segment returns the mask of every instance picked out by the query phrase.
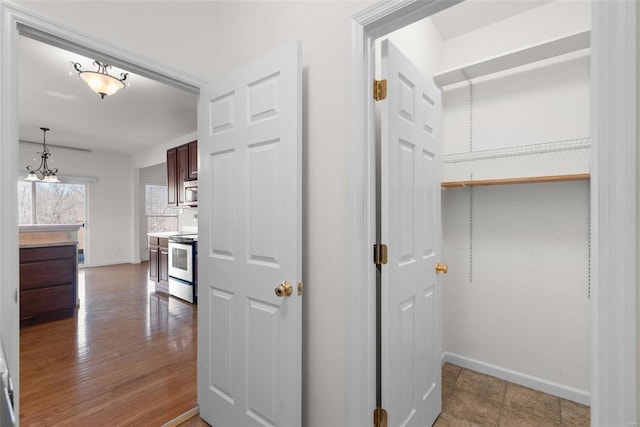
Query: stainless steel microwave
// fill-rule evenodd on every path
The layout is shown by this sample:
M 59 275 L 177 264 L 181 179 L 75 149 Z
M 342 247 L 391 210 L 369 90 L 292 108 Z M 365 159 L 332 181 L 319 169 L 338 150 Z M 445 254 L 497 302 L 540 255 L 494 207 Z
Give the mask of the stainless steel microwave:
M 197 181 L 184 181 L 184 204 L 191 206 L 197 206 L 198 198 L 198 185 Z

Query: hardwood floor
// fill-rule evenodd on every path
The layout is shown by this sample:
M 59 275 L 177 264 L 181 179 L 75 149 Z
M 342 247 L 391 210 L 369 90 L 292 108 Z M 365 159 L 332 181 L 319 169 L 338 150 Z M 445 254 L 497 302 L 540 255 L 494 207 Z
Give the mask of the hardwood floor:
M 20 426 L 85 426 L 89 425 L 148 426 L 159 426 L 196 406 L 196 337 L 197 307 L 164 294 L 156 294 L 147 282 L 148 263 L 136 265 L 127 264 L 81 270 L 79 280 L 80 307 L 75 317 L 21 328 L 20 341 Z

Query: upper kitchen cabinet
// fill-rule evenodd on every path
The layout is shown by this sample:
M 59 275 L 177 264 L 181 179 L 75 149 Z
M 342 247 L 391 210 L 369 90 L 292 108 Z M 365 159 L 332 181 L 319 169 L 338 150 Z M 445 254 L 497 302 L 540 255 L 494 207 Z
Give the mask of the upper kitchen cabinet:
M 193 141 L 188 144 L 188 176 L 189 180 L 197 180 L 198 174 L 197 141 Z
M 167 183 L 168 193 L 167 202 L 168 206 L 178 206 L 178 202 L 177 195 L 178 194 L 177 187 L 177 151 L 176 147 L 171 149 L 167 150 Z
M 176 207 L 181 206 L 197 206 L 197 200 L 194 200 L 193 194 L 194 188 L 198 188 L 196 183 L 198 174 L 197 165 L 198 165 L 197 156 L 197 140 L 192 142 L 167 150 L 167 176 L 168 198 L 168 205 Z

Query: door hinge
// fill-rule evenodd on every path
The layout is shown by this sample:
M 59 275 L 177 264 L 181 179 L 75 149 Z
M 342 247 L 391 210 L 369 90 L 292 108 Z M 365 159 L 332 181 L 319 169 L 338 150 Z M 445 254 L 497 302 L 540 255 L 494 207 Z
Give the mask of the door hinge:
M 303 288 L 304 286 L 303 282 L 299 282 L 297 286 L 297 292 L 298 296 L 302 296 L 303 292 Z
M 386 99 L 387 95 L 387 81 L 388 80 L 385 79 L 381 80 L 374 80 L 373 85 L 373 96 L 375 101 L 380 101 Z
M 373 419 L 374 423 L 374 427 L 387 427 L 388 423 L 387 422 L 387 411 L 384 409 L 379 407 L 374 410 Z
M 386 244 L 375 244 L 374 247 L 374 251 L 373 258 L 374 264 L 379 266 L 387 264 L 387 255 L 388 249 Z

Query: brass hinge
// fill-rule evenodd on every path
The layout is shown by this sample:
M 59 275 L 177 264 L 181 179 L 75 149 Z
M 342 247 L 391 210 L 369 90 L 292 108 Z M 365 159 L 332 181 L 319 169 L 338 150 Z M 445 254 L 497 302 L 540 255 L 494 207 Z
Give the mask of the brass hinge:
M 387 264 L 387 255 L 388 249 L 386 244 L 375 244 L 374 247 L 374 252 L 373 256 L 374 264 L 378 265 L 378 266 Z
M 387 422 L 387 411 L 384 409 L 379 407 L 374 410 L 373 418 L 374 420 L 374 427 L 387 427 L 388 423 Z
M 298 296 L 302 296 L 303 292 L 303 288 L 304 286 L 303 282 L 299 282 L 297 286 L 298 290 L 297 291 Z
M 386 99 L 387 95 L 387 80 L 385 79 L 383 80 L 374 80 L 373 85 L 373 96 L 375 101 L 378 101 Z

